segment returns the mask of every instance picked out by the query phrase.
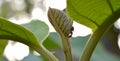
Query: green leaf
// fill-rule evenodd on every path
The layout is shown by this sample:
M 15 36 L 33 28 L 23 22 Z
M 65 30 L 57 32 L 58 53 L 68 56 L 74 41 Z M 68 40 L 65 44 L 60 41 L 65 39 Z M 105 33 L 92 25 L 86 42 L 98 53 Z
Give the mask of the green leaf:
M 72 0 L 67 0 L 67 8 L 68 14 L 69 14 L 71 18 L 80 23 L 87 26 L 93 28 L 91 29 L 95 30 L 99 27 L 106 21 L 107 21 L 113 24 L 113 22 L 115 22 L 118 18 L 120 15 L 116 16 L 117 18 L 114 20 L 108 20 L 108 18 L 112 18 L 113 17 L 114 19 L 115 15 L 120 14 L 120 0 L 103 0 L 105 1 L 99 0 L 91 0 L 93 1 L 89 0 L 74 0 L 76 1 Z
M 72 33 L 73 29 L 72 26 L 73 22 L 66 14 L 66 13 L 60 10 L 52 8 L 49 8 L 48 13 L 48 18 L 50 22 L 53 26 L 57 32 L 57 34 L 58 32 L 61 38 L 63 51 L 64 51 L 65 60 L 68 61 L 72 61 L 71 47 L 69 39 L 70 36 L 71 38 L 72 34 L 71 31 Z
M 64 37 L 69 37 L 69 34 L 71 31 L 72 26 L 73 22 L 66 14 L 66 13 L 57 9 L 51 8 L 49 8 L 48 13 L 48 18 L 50 22 L 58 33 L 61 35 L 66 36 Z
M 87 0 L 75 0 L 77 1 L 71 0 L 67 0 L 67 11 L 70 17 L 74 19 L 76 21 L 82 24 L 92 28 L 94 30 L 96 30 L 98 27 L 100 30 L 100 27 L 104 29 L 105 28 L 107 28 L 115 22 L 120 16 L 119 13 L 120 15 L 120 0 L 103 0 L 105 1 L 97 0 L 91 0 L 93 1 Z M 104 27 L 101 27 L 102 26 Z
M 22 25 L 34 33 L 37 38 L 40 42 L 41 43 L 45 40 L 49 33 L 49 29 L 47 25 L 43 22 L 39 20 L 33 20 L 32 22 L 25 24 Z
M 71 40 L 72 47 L 73 55 L 78 58 L 82 53 L 83 48 L 84 48 L 86 43 L 90 36 L 89 35 L 84 37 L 77 36 L 79 37 L 72 37 Z
M 47 60 L 52 61 L 58 61 L 58 59 L 50 52 L 44 47 L 40 44 L 38 40 L 33 33 L 28 30 L 25 28 L 19 25 L 12 23 L 5 19 L 1 18 L 0 19 L 0 39 L 7 39 L 12 40 L 23 43 L 27 45 L 35 50 L 40 54 L 46 58 Z
M 0 39 L 0 61 L 2 59 L 4 50 L 6 46 L 8 41 L 6 40 Z
M 43 44 L 46 48 L 50 50 L 51 49 L 60 49 L 61 48 L 61 44 L 60 39 L 58 35 L 59 34 L 54 33 L 56 32 L 51 32 L 49 36 L 47 38 L 43 43 Z
M 71 0 L 67 0 L 67 10 L 69 15 L 73 20 L 77 21 L 77 22 L 92 28 L 93 31 L 93 35 L 92 33 L 91 37 L 87 43 L 82 55 L 80 59 L 80 61 L 89 61 L 92 54 L 97 44 L 106 31 L 110 28 L 111 24 L 112 26 L 113 24 L 120 16 L 120 0 L 103 0 L 105 1 L 99 0 L 75 0 L 77 1 Z
M 38 43 L 37 39 L 32 32 L 31 32 L 19 25 L 17 25 L 8 21 L 8 20 L 1 18 L 0 19 L 0 39 L 8 39 L 20 42 L 30 46 L 33 45 L 39 45 L 39 41 Z

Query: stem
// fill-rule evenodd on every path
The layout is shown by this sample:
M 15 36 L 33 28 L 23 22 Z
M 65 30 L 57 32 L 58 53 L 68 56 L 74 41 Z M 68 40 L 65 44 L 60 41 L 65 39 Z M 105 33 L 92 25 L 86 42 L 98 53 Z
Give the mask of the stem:
M 31 47 L 44 57 L 47 61 L 59 61 L 54 55 L 43 46 L 41 45 L 40 44 L 38 48 L 38 45 L 37 47 L 35 46 L 31 46 Z
M 68 37 L 61 36 L 62 42 L 62 47 L 64 52 L 65 58 L 66 61 L 72 61 L 72 58 L 71 47 L 70 41 Z
M 81 57 L 80 56 L 80 61 L 90 61 L 91 56 L 97 44 L 104 34 L 111 26 L 112 24 L 113 26 L 113 24 L 120 16 L 120 9 L 119 9 L 116 11 L 107 18 L 101 25 L 102 26 L 97 27 L 99 28 L 97 29 L 96 30 L 90 38 L 86 45 Z
M 84 50 L 81 57 L 80 56 L 80 61 L 90 61 L 90 58 L 96 46 L 103 34 L 103 32 L 96 31 L 90 38 L 86 45 L 86 46 Z M 98 33 L 99 33 L 99 34 L 98 35 Z

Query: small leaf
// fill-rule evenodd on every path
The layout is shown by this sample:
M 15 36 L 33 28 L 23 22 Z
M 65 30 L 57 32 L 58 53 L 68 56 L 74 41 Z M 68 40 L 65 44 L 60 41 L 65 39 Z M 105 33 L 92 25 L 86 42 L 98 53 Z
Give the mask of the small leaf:
M 0 39 L 0 61 L 1 61 L 2 57 L 3 57 L 3 53 L 8 41 L 6 40 Z
M 61 11 L 57 9 L 51 8 L 49 8 L 48 15 L 49 20 L 54 27 L 56 31 L 60 34 L 62 34 L 60 33 L 64 34 L 65 37 L 68 37 L 70 32 L 71 32 L 71 30 L 73 22 L 65 13 L 66 12 Z
M 25 24 L 22 25 L 34 33 L 37 38 L 40 42 L 41 43 L 46 39 L 49 33 L 49 29 L 47 25 L 43 22 L 39 20 L 33 20 L 32 22 Z
M 61 38 L 63 51 L 64 51 L 65 60 L 68 61 L 72 61 L 72 58 L 71 47 L 69 39 L 69 37 L 73 36 L 72 35 L 72 32 L 73 28 L 72 27 L 73 21 L 65 14 L 66 13 L 57 9 L 49 8 L 48 13 L 48 18 L 51 23 L 57 32 L 57 34 L 58 32 Z

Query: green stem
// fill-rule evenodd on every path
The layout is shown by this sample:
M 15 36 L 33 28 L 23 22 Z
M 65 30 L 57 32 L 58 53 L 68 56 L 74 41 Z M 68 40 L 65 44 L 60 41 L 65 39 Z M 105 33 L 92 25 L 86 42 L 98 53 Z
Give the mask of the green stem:
M 90 38 L 86 45 L 86 46 L 84 50 L 80 59 L 80 61 L 89 61 L 92 54 L 96 46 L 103 34 L 103 32 L 96 31 Z M 99 33 L 99 34 L 98 35 L 98 33 Z
M 31 47 L 44 57 L 47 61 L 59 61 L 54 55 L 43 46 L 41 45 L 40 44 L 38 48 L 38 45 L 37 47 L 35 46 L 31 46 Z
M 81 57 L 80 56 L 80 61 L 90 61 L 91 56 L 97 44 L 104 34 L 110 27 L 112 24 L 113 26 L 113 24 L 120 16 L 120 9 L 119 9 L 115 12 L 104 21 L 106 22 L 102 22 L 104 23 L 100 25 L 102 26 L 98 27 L 99 28 L 95 31 L 94 32 L 87 43 Z
M 70 41 L 68 37 L 61 36 L 62 42 L 62 47 L 64 52 L 65 58 L 66 61 L 72 61 L 72 58 L 71 47 Z

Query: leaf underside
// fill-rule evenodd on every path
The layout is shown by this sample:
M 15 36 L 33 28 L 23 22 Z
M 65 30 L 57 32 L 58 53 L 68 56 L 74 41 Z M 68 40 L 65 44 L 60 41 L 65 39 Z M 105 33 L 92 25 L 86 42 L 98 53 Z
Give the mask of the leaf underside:
M 120 0 L 75 0 L 77 1 L 71 0 L 67 0 L 67 11 L 69 15 L 71 18 L 79 23 L 89 27 L 93 30 L 93 32 L 89 40 L 86 45 L 80 58 L 80 61 L 89 61 L 95 48 L 97 45 L 97 44 L 107 30 L 113 25 L 115 21 L 117 21 L 120 16 Z
M 23 26 L 34 33 L 34 34 L 41 44 L 42 44 L 44 40 L 45 40 L 49 33 L 49 29 L 47 25 L 43 22 L 39 20 L 32 20 L 32 22 L 25 24 L 23 24 Z
M 77 1 L 71 0 L 67 0 L 67 10 L 70 17 L 79 23 L 89 27 L 93 29 L 93 31 L 100 27 L 105 21 L 111 21 L 106 19 L 110 17 L 112 16 L 110 15 L 112 15 L 117 11 L 119 10 L 120 13 L 120 0 L 103 0 L 105 1 L 101 0 L 75 0 Z M 115 21 L 117 20 L 112 20 Z

